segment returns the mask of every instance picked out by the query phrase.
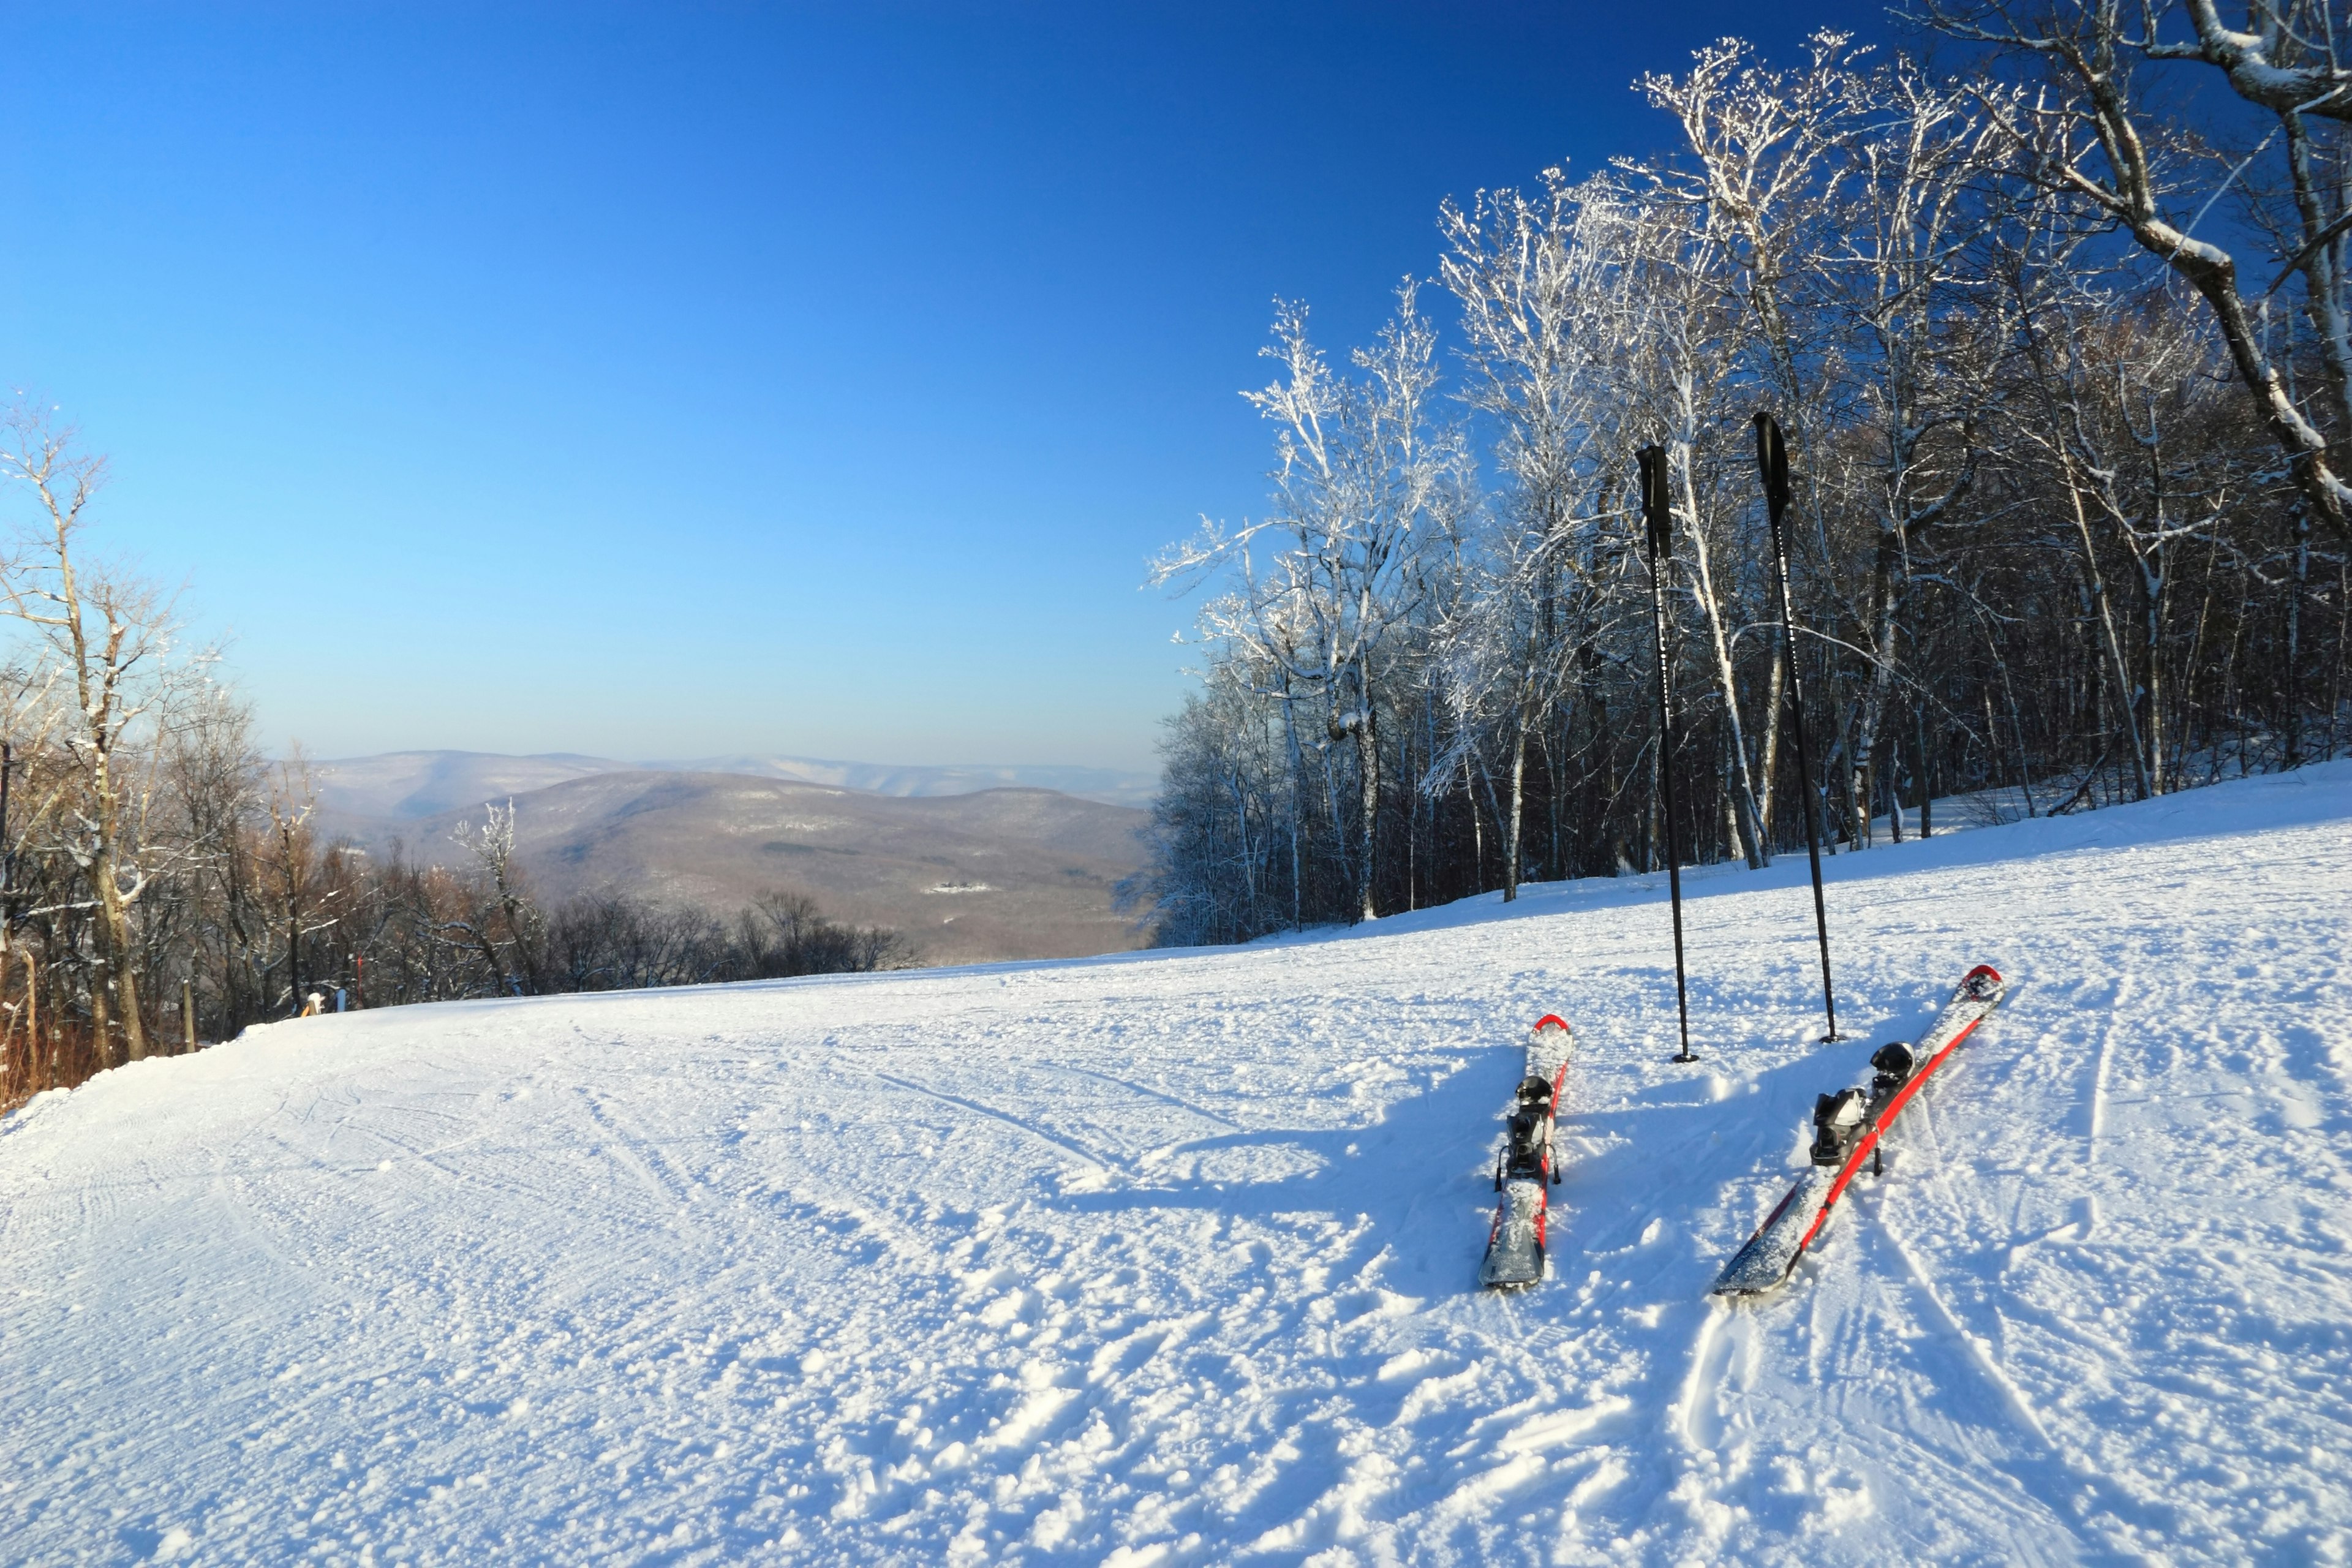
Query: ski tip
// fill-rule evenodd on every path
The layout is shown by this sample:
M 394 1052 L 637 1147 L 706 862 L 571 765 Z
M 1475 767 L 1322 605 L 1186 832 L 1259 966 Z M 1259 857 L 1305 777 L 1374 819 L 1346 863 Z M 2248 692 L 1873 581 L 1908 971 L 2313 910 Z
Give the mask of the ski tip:
M 1548 1028 L 1557 1029 L 1563 1033 L 1572 1033 L 1566 1021 L 1555 1014 L 1547 1014 L 1537 1021 L 1532 1026 L 1531 1032 L 1540 1034 Z
M 1965 988 L 1981 978 L 1995 985 L 2004 984 L 2004 981 L 1999 971 L 1990 964 L 1980 963 L 1972 968 L 1964 977 L 1962 984 Z

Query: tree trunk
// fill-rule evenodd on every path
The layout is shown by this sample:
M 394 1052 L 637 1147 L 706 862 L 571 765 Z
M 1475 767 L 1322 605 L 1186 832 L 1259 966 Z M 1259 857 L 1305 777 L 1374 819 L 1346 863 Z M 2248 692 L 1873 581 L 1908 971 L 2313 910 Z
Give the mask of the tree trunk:
M 1355 724 L 1360 776 L 1360 809 L 1361 815 L 1358 874 L 1359 920 L 1375 920 L 1374 859 L 1380 786 L 1380 769 L 1374 716 L 1374 703 L 1367 672 L 1359 669 L 1358 678 L 1362 705 Z
M 2286 623 L 2286 681 L 2282 759 L 2284 768 L 2299 767 L 2304 760 L 2301 740 L 2302 717 L 2301 626 L 2300 612 L 2308 574 L 2308 520 L 2305 509 L 2298 508 L 2295 516 L 2294 567 L 2288 588 Z
M 1284 679 L 1282 709 L 1291 784 L 1288 830 L 1293 930 L 1303 930 L 1303 862 L 1300 835 L 1304 808 L 1304 758 L 1297 736 L 1294 706 L 1286 673 Z
M 2133 764 L 2138 799 L 2147 799 L 2151 794 L 2149 775 L 2139 731 L 2134 689 L 2114 623 L 2110 598 L 2098 561 L 2070 455 L 2064 459 L 2065 476 L 2084 555 L 2084 569 L 2116 688 L 2116 700 Z
M 1783 729 L 1783 710 L 1787 699 L 1786 677 L 1789 659 L 1794 657 L 1793 647 L 1785 657 L 1773 658 L 1768 679 L 1768 701 L 1759 773 L 1759 816 L 1760 831 L 1769 853 L 1772 832 L 1780 752 Z
M 142 1061 L 147 1053 L 138 996 L 136 958 L 126 904 L 120 887 L 116 843 L 120 817 L 108 752 L 102 742 L 94 748 L 93 775 L 97 826 L 91 856 L 90 874 L 99 897 L 99 930 L 102 934 L 102 961 L 106 973 L 106 986 L 112 991 L 129 1061 Z
M 90 1006 L 94 1047 L 101 1070 L 110 1070 L 118 1065 L 112 1038 L 111 1012 L 108 1003 L 110 983 L 106 977 L 108 968 L 105 955 L 101 950 L 100 972 L 92 976 L 90 990 Z
M 1483 826 L 1476 802 L 1475 780 L 1469 757 L 1465 752 L 1463 759 L 1465 803 L 1471 814 L 1474 843 L 1474 891 L 1484 891 Z
M 1874 808 L 1871 778 L 1894 680 L 1899 603 L 1898 574 L 1902 560 L 1902 533 L 1882 521 L 1871 582 L 1871 668 L 1861 705 L 1853 754 L 1856 778 L 1852 791 L 1864 804 L 1864 839 L 1870 838 L 1868 821 Z
M 285 903 L 290 1016 L 299 1016 L 303 1005 L 299 941 L 299 896 L 290 837 L 281 833 L 281 851 L 285 857 Z
M 1932 782 L 1924 714 L 1924 704 L 1915 701 L 1914 708 L 1916 752 L 1918 773 L 1919 837 L 1924 840 L 1932 837 Z
M 1506 852 L 1504 884 L 1504 902 L 1515 901 L 1517 895 L 1523 830 L 1524 777 L 1527 744 L 1528 719 L 1523 703 L 1515 732 L 1510 776 L 1508 817 L 1504 835 Z
M 1733 799 L 1737 844 L 1751 869 L 1761 869 L 1769 864 L 1741 721 L 1735 675 L 1722 609 L 1715 587 L 1706 534 L 1696 524 L 1697 503 L 1691 473 L 1693 453 L 1688 446 L 1677 443 L 1684 509 L 1692 540 L 1699 601 L 1710 637 L 1713 671 L 1720 693 L 1735 764 L 1729 784 Z

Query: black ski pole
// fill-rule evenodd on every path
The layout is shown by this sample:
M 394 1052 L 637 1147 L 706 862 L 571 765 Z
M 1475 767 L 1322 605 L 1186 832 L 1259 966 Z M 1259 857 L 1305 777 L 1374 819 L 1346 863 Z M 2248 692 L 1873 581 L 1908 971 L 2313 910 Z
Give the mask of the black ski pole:
M 1673 1060 L 1685 1063 L 1697 1060 L 1690 1047 L 1677 838 L 1671 750 L 1671 681 L 1665 626 L 1664 570 L 1672 547 L 1666 453 L 1654 444 L 1637 452 L 1652 587 L 1657 668 L 1659 775 L 1663 798 L 1674 937 L 1681 1051 Z
M 1838 1040 L 1820 854 L 1819 803 L 1811 769 L 1799 664 L 1795 654 L 1783 520 L 1790 495 L 1788 461 L 1782 434 L 1771 414 L 1760 410 L 1755 416 L 1759 461 L 1767 498 L 1782 635 L 1781 643 L 1790 699 L 1804 811 L 1828 1031 L 1824 1043 Z

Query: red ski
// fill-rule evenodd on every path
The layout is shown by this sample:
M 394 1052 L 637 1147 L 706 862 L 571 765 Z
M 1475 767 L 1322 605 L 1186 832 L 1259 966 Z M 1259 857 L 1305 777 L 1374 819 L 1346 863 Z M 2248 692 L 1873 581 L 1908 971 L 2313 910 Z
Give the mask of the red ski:
M 1784 1284 L 1866 1159 L 1875 1162 L 1882 1134 L 1949 1056 L 2000 1003 L 2008 986 L 1990 965 L 1978 965 L 1965 976 L 1940 1016 L 1916 1048 L 1898 1042 L 1881 1047 L 1870 1059 L 1875 1074 L 1868 1087 L 1853 1087 L 1817 1100 L 1811 1168 L 1773 1208 L 1746 1245 L 1727 1264 L 1711 1288 L 1711 1294 L 1732 1298 L 1761 1296 Z
M 1505 1149 L 1497 1156 L 1495 1181 L 1500 1197 L 1478 1277 L 1482 1287 L 1516 1289 L 1538 1283 L 1543 1278 L 1547 1238 L 1548 1187 L 1559 1181 L 1554 1142 L 1557 1103 L 1565 1080 L 1571 1040 L 1569 1026 L 1556 1015 L 1547 1015 L 1533 1026 L 1527 1049 L 1526 1070 L 1508 1120 Z

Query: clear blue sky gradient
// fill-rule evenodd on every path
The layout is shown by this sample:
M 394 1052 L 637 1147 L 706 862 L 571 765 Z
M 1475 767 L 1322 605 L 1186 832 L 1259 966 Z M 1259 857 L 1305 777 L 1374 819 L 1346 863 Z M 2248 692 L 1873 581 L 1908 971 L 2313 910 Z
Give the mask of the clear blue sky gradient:
M 1150 767 L 1160 719 L 1180 700 L 1191 605 L 1139 590 L 1146 557 L 1206 513 L 1235 520 L 1263 509 L 1266 434 L 1244 403 L 1275 295 L 1307 299 L 1331 349 L 1374 331 L 1399 277 L 1434 270 L 1439 201 L 1664 144 L 1668 128 L 1628 84 L 1724 32 L 1744 31 L 1780 58 L 1822 22 L 1886 36 L 1877 7 L 1830 0 L 1817 6 L 1539 5 L 532 6 L 114 5 L 15 10 L 0 123 L 12 216 L 0 232 L 0 378 L 60 405 L 115 462 L 101 537 L 185 591 L 194 632 L 224 637 L 272 746 L 298 738 L 317 756 L 425 747 L 659 757 L 766 750 L 899 763 L 1019 762 Z

